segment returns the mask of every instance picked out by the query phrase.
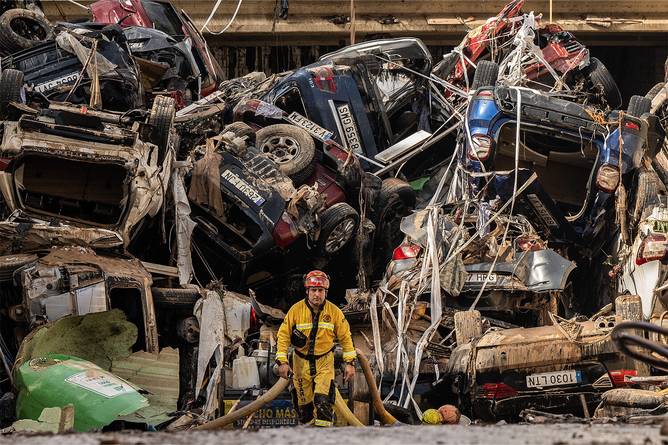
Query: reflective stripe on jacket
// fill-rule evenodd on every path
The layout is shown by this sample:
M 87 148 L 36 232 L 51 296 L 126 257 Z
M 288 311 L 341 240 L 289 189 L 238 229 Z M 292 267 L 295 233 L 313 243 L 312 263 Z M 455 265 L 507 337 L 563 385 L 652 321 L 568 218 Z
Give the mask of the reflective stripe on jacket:
M 291 334 L 294 328 L 306 335 L 309 340 L 304 348 L 296 348 L 302 355 L 321 355 L 330 351 L 336 341 L 341 344 L 343 351 L 343 359 L 347 362 L 357 359 L 352 340 L 349 324 L 341 310 L 332 303 L 326 300 L 317 320 L 314 320 L 314 313 L 305 300 L 301 300 L 291 307 L 278 331 L 278 346 L 276 358 L 281 363 L 287 362 L 287 354 L 291 341 Z M 314 326 L 318 328 L 315 334 L 315 343 L 311 342 Z

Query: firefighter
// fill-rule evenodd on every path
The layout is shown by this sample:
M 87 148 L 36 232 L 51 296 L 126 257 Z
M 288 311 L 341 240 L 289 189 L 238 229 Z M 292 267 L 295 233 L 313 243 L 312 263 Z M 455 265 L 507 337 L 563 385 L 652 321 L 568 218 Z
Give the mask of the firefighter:
M 278 347 L 276 357 L 279 375 L 287 380 L 292 372 L 293 392 L 293 400 L 298 411 L 301 423 L 319 426 L 331 426 L 333 418 L 333 405 L 335 396 L 334 346 L 337 339 L 343 349 L 343 359 L 346 364 L 344 376 L 346 382 L 355 376 L 356 355 L 351 336 L 350 327 L 341 310 L 326 299 L 330 282 L 328 276 L 323 271 L 313 270 L 305 276 L 304 283 L 306 298 L 293 305 L 288 312 L 278 332 Z M 288 348 L 291 344 L 295 349 L 288 364 Z

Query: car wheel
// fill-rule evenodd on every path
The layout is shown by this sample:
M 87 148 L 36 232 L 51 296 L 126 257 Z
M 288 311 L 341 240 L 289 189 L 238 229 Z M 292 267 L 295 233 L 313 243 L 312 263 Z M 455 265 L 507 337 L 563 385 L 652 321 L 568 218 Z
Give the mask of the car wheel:
M 152 287 L 151 292 L 153 296 L 153 301 L 156 306 L 168 306 L 176 308 L 192 308 L 200 297 L 198 290 L 194 289 L 172 288 L 164 288 Z
M 339 203 L 330 207 L 323 212 L 320 217 L 321 228 L 317 246 L 320 253 L 326 255 L 330 255 L 338 252 L 355 236 L 359 223 L 359 215 L 348 203 Z
M 7 119 L 9 102 L 24 102 L 25 94 L 23 89 L 24 81 L 24 76 L 23 72 L 13 69 L 5 69 L 0 75 L 0 119 Z
M 653 206 L 659 204 L 658 196 L 660 193 L 660 180 L 655 172 L 642 167 L 638 172 L 637 183 L 635 189 L 635 202 L 633 208 L 633 226 L 635 227 L 643 218 L 647 217 Z
M 150 132 L 149 141 L 158 147 L 158 163 L 161 164 L 168 149 L 171 131 L 175 117 L 175 103 L 173 98 L 165 96 L 157 96 L 154 101 L 148 119 L 147 124 L 151 127 Z
M 256 147 L 269 158 L 276 163 L 281 172 L 291 178 L 296 185 L 303 183 L 311 176 L 315 167 L 315 144 L 312 137 L 304 130 L 293 125 L 285 124 L 274 124 L 261 129 L 256 133 Z
M 414 209 L 416 200 L 415 192 L 408 183 L 397 178 L 388 178 L 383 181 L 371 215 L 371 220 L 376 227 L 374 232 L 373 275 L 377 276 L 383 273 L 393 251 L 401 242 L 404 236 L 400 229 L 400 225 L 402 218 L 408 215 Z
M 30 48 L 42 42 L 49 40 L 53 38 L 53 32 L 50 25 L 45 17 L 37 12 L 26 9 L 9 9 L 0 16 L 0 47 L 2 52 L 6 55 L 24 49 Z
M 236 121 L 238 122 L 233 122 L 225 126 L 222 133 L 230 132 L 234 133 L 238 137 L 244 137 L 253 135 L 256 132 L 249 125 L 240 121 Z
M 494 62 L 485 60 L 480 60 L 477 64 L 473 80 L 471 84 L 471 92 L 482 87 L 490 86 L 494 86 L 498 78 L 499 68 L 498 64 Z
M 608 106 L 615 109 L 622 105 L 622 96 L 614 79 L 605 66 L 599 59 L 592 57 L 585 73 L 593 87 L 595 89 L 601 94 Z
M 651 99 L 639 95 L 635 95 L 630 98 L 629 103 L 627 109 L 627 114 L 636 117 L 641 117 L 644 113 L 648 113 L 651 108 Z

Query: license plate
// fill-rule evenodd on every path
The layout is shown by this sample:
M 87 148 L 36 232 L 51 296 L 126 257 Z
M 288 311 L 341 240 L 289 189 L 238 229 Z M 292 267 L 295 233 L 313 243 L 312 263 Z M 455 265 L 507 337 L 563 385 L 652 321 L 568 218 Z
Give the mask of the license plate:
M 526 376 L 526 383 L 528 388 L 539 388 L 553 386 L 562 386 L 580 383 L 582 380 L 580 371 L 572 370 L 567 370 L 565 371 L 549 372 L 532 374 Z
M 345 104 L 337 106 L 337 111 L 343 132 L 343 136 L 346 142 L 347 147 L 354 152 L 362 154 L 362 150 L 361 141 L 353 115 L 348 104 Z
M 286 120 L 295 125 L 305 130 L 314 137 L 320 141 L 324 142 L 332 138 L 333 133 L 332 132 L 321 127 L 307 118 L 296 112 L 292 112 L 291 114 L 286 117 Z
M 79 72 L 73 72 L 57 79 L 52 80 L 39 84 L 34 87 L 35 91 L 42 93 L 47 92 L 58 87 L 59 86 L 65 84 L 75 83 L 79 76 Z
M 259 206 L 263 204 L 265 200 L 252 186 L 233 172 L 229 170 L 225 170 L 220 176 L 240 192 L 254 203 Z
M 466 283 L 471 283 L 480 284 L 484 283 L 487 276 L 486 271 L 481 273 L 468 273 L 466 280 Z M 487 279 L 487 283 L 491 284 L 495 284 L 498 278 L 496 274 L 492 273 Z

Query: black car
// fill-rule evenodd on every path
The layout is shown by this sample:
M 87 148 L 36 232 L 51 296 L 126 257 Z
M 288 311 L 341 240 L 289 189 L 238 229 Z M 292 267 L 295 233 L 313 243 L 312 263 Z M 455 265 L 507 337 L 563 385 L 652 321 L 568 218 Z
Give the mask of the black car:
M 35 99 L 47 99 L 51 101 L 65 101 L 77 104 L 89 104 L 92 85 L 92 73 L 96 70 L 99 80 L 101 105 L 105 110 L 126 111 L 141 106 L 143 102 L 139 71 L 131 56 L 122 30 L 117 25 L 105 26 L 93 24 L 61 24 L 56 29 L 55 39 L 26 50 L 20 51 L 2 59 L 1 66 L 3 70 L 14 69 L 23 72 L 24 80 L 32 92 Z M 90 57 L 90 51 L 94 47 L 98 56 L 96 58 Z

